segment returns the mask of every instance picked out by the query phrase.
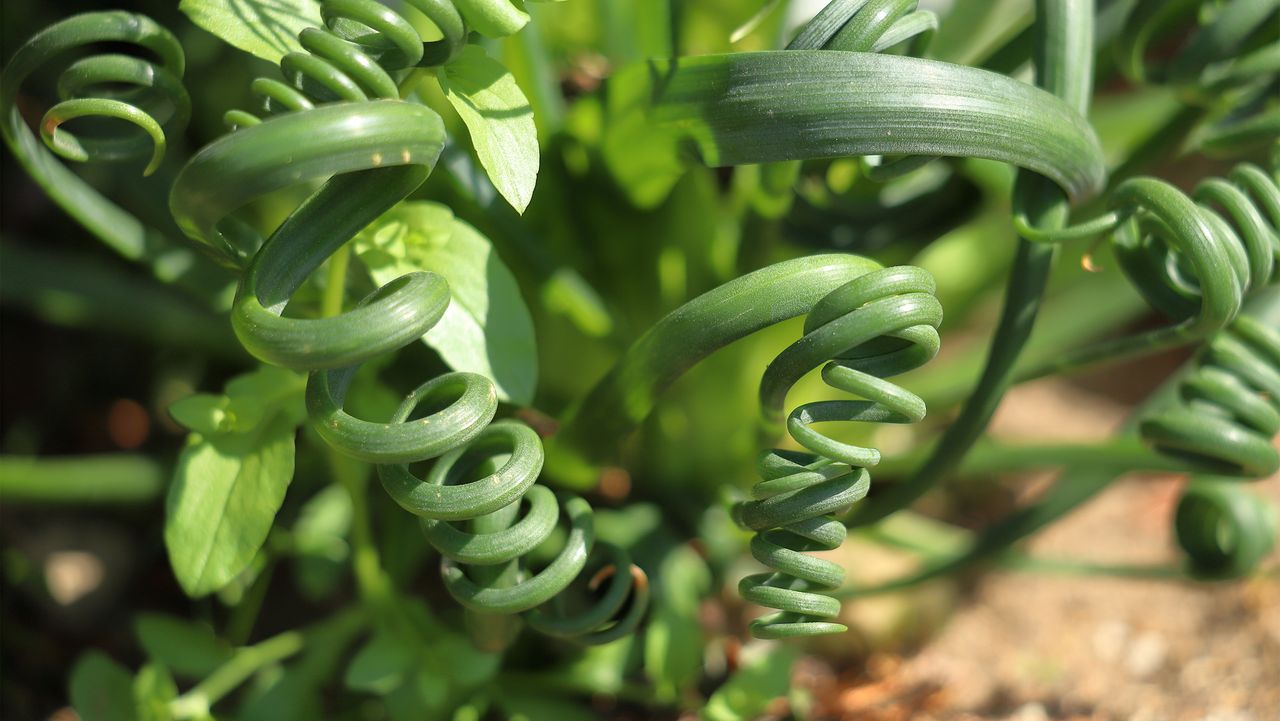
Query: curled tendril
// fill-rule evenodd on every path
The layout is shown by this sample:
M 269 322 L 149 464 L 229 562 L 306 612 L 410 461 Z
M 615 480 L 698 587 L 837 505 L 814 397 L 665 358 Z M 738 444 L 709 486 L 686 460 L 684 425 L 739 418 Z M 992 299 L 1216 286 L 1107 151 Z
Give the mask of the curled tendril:
M 58 159 L 80 162 L 148 159 L 143 175 L 151 175 L 163 160 L 169 137 L 182 132 L 190 117 L 190 99 L 182 84 L 186 58 L 176 37 L 146 16 L 119 11 L 78 14 L 46 28 L 21 46 L 0 74 L 0 129 L 5 141 L 27 173 L 63 210 L 126 259 L 149 262 L 157 276 L 167 281 L 179 281 L 212 291 L 219 279 L 192 276 L 194 256 L 188 250 L 175 248 L 161 235 L 102 195 Z M 42 115 L 35 134 L 22 117 L 18 103 L 26 80 L 40 68 L 63 61 L 76 51 L 88 51 L 101 42 L 137 50 L 137 56 L 118 52 L 90 54 L 65 64 L 57 82 L 58 101 Z M 92 133 L 72 131 L 69 121 L 94 118 L 122 121 L 100 126 Z
M 1037 241 L 1060 241 L 1108 232 L 1123 270 L 1152 307 L 1181 322 L 1131 339 L 1135 347 L 1209 338 L 1199 369 L 1179 384 L 1180 403 L 1173 408 L 1142 420 L 1139 432 L 1155 448 L 1188 464 L 1193 471 L 1214 474 L 1215 481 L 1195 481 L 1186 491 L 1173 528 L 1196 574 L 1233 576 L 1248 572 L 1275 540 L 1273 529 L 1258 522 L 1257 500 L 1241 489 L 1222 486 L 1221 476 L 1252 478 L 1268 476 L 1280 468 L 1280 458 L 1271 442 L 1280 430 L 1280 335 L 1257 319 L 1239 313 L 1246 300 L 1280 281 L 1280 188 L 1275 167 L 1270 173 L 1251 163 L 1241 163 L 1224 178 L 1209 178 L 1199 183 L 1189 195 L 1161 180 L 1142 176 L 1121 182 L 1107 198 L 1114 212 L 1052 234 L 1030 228 L 1023 218 L 1014 220 L 1023 236 Z M 1091 351 L 1085 348 L 1078 356 L 1086 359 Z
M 1192 318 L 1187 329 L 1201 334 L 1223 329 L 1235 316 L 1246 296 L 1276 280 L 1275 265 L 1280 249 L 1280 186 L 1259 167 L 1244 163 L 1233 170 L 1228 180 L 1214 178 L 1201 182 L 1189 197 L 1163 181 L 1139 177 L 1121 183 L 1109 198 L 1122 219 L 1111 237 L 1121 263 L 1133 283 L 1155 308 L 1175 318 Z
M 762 455 L 757 468 L 763 480 L 751 490 L 755 499 L 737 505 L 735 515 L 740 524 L 757 532 L 750 545 L 753 556 L 775 572 L 747 576 L 738 586 L 745 600 L 780 611 L 752 622 L 752 633 L 759 638 L 778 638 L 840 632 L 846 627 L 830 620 L 839 614 L 840 602 L 822 593 L 842 586 L 844 573 L 840 565 L 805 554 L 838 547 L 847 535 L 844 525 L 834 517 L 865 496 L 869 487 L 868 468 L 881 460 L 877 450 L 844 443 L 820 434 L 812 424 L 836 421 L 875 423 L 914 423 L 924 419 L 925 405 L 919 397 L 884 379 L 913 369 L 933 358 L 941 345 L 937 331 L 943 311 L 933 294 L 936 289 L 929 272 L 911 265 L 872 271 L 839 287 L 818 301 L 806 317 L 803 337 L 779 355 L 765 373 L 760 393 L 767 415 L 777 414 L 790 387 L 810 370 L 828 361 L 821 376 L 829 386 L 865 399 L 812 402 L 798 406 L 787 417 L 788 433 L 808 454 L 777 450 Z
M 429 17 L 444 31 L 444 40 L 425 44 L 404 18 L 372 0 L 327 0 L 321 7 L 326 29 L 308 28 L 298 38 L 308 52 L 287 54 L 280 63 L 284 79 L 256 79 L 251 88 L 263 100 L 261 117 L 236 109 L 225 118 L 235 131 L 201 150 L 176 178 L 170 205 L 181 228 L 225 264 L 245 267 L 232 312 L 233 328 L 248 351 L 265 362 L 310 372 L 306 395 L 309 419 L 324 440 L 341 453 L 376 464 L 384 488 L 399 505 L 421 518 L 427 538 L 443 554 L 442 573 L 448 592 L 471 612 L 508 615 L 527 612 L 532 626 L 594 644 L 631 632 L 641 620 L 649 597 L 644 574 L 621 548 L 595 542 L 592 510 L 585 501 L 570 496 L 561 502 L 545 487 L 534 485 L 543 465 L 542 442 L 529 427 L 510 421 L 493 422 L 498 405 L 493 382 L 473 373 L 450 373 L 431 379 L 410 393 L 385 424 L 352 417 L 343 409 L 348 388 L 358 364 L 413 343 L 440 321 L 451 296 L 446 281 L 433 273 L 411 272 L 379 288 L 351 309 L 335 317 L 307 320 L 282 314 L 302 282 L 360 230 L 419 187 L 433 169 L 446 138 L 441 118 L 423 105 L 398 100 L 398 76 L 411 67 L 447 62 L 465 43 L 468 28 L 455 6 L 443 0 L 414 0 L 409 4 Z M 280 188 L 328 178 L 264 243 L 230 215 L 252 199 Z M 598 594 L 590 583 L 581 595 L 593 597 L 585 609 L 552 604 L 588 567 L 593 551 L 614 575 L 608 589 Z M 534 574 L 522 558 L 549 537 L 561 522 L 562 510 L 569 535 L 557 558 Z M 408 464 L 438 458 L 424 479 L 413 475 Z M 423 403 L 441 408 L 425 417 L 412 418 Z
M 1253 571 L 1274 546 L 1277 525 L 1274 509 L 1258 497 L 1242 490 L 1233 479 L 1224 480 L 1210 476 L 1194 478 L 1183 491 L 1175 511 L 1174 530 L 1178 543 L 1188 557 L 1188 569 L 1194 575 L 1210 579 L 1241 577 Z
M 1107 197 L 1113 211 L 1096 219 L 1057 231 L 1036 230 L 1022 217 L 1015 217 L 1015 224 L 1023 237 L 1040 242 L 1058 242 L 1108 232 L 1122 267 L 1132 282 L 1154 308 L 1182 322 L 1161 332 L 1173 339 L 1190 340 L 1207 337 L 1231 324 L 1247 297 L 1280 279 L 1280 187 L 1275 170 L 1271 174 L 1249 162 L 1236 166 L 1226 178 L 1210 178 L 1199 183 L 1190 195 L 1159 179 L 1147 177 L 1132 178 L 1119 184 Z
M 1140 0 L 1126 17 L 1115 44 L 1119 69 L 1133 81 L 1173 85 L 1185 101 L 1210 111 L 1209 119 L 1198 135 L 1197 144 L 1206 152 L 1229 154 L 1264 146 L 1280 137 L 1280 106 L 1274 102 L 1280 84 L 1280 3 L 1275 0 L 1236 0 L 1215 4 L 1184 0 Z M 1172 52 L 1172 58 L 1152 59 L 1151 48 L 1167 46 L 1171 38 L 1176 41 L 1180 34 L 1185 38 Z
M 186 62 L 180 45 L 174 36 L 145 16 L 116 11 L 79 15 L 50 26 L 23 45 L 6 68 L 1 96 L 4 107 L 13 108 L 5 128 L 10 147 L 25 147 L 19 136 L 31 134 L 18 118 L 14 104 L 22 82 L 38 68 L 72 50 L 104 42 L 127 43 L 152 54 L 154 59 L 112 53 L 86 56 L 66 66 L 56 82 L 59 101 L 45 112 L 38 126 L 45 145 L 62 158 L 79 162 L 129 160 L 150 156 L 144 175 L 154 173 L 165 153 L 166 133 L 181 133 L 190 118 L 190 99 L 181 82 Z M 141 128 L 143 134 L 117 134 L 106 137 L 82 137 L 61 126 L 70 120 L 91 117 L 114 118 Z
M 1157 449 L 1211 475 L 1194 477 L 1182 494 L 1175 517 L 1174 533 L 1188 557 L 1193 574 L 1214 577 L 1237 577 L 1252 571 L 1275 542 L 1275 518 L 1267 504 L 1238 485 L 1239 480 L 1270 476 L 1280 470 L 1280 454 L 1271 441 L 1280 431 L 1280 332 L 1250 316 L 1242 315 L 1208 344 L 1195 371 L 1178 384 L 1178 404 L 1143 419 L 1138 428 L 1143 438 Z
M 787 50 L 832 50 L 875 53 L 884 51 L 909 41 L 908 51 L 913 55 L 923 55 L 938 27 L 938 17 L 931 11 L 917 9 L 918 0 L 834 0 L 804 26 L 787 46 Z M 886 181 L 913 171 L 937 158 L 930 156 L 902 156 L 873 163 L 863 160 L 862 171 L 873 180 Z
M 1280 331 L 1266 327 L 1250 316 L 1242 316 L 1209 343 L 1196 371 L 1178 384 L 1180 404 L 1143 420 L 1139 432 L 1161 452 L 1182 457 L 1196 467 L 1215 474 L 1249 478 L 1264 477 L 1280 470 L 1280 452 L 1273 447 L 1271 440 L 1280 430 Z

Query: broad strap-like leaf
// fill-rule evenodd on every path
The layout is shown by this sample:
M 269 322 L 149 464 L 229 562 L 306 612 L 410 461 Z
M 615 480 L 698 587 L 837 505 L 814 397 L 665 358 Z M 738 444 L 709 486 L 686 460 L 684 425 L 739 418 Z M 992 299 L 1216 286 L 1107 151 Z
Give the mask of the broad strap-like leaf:
M 479 373 L 494 381 L 500 399 L 524 405 L 531 403 L 537 382 L 537 355 L 532 320 L 514 278 L 486 238 L 473 227 L 454 217 L 446 206 L 427 202 L 403 203 L 370 226 L 357 238 L 356 251 L 377 284 L 384 284 L 410 271 L 432 271 L 444 277 L 450 287 L 451 301 L 441 320 L 422 339 L 439 354 L 455 370 Z
M 539 149 L 531 105 L 511 74 L 501 63 L 485 54 L 482 48 L 470 44 L 452 61 L 439 71 L 440 82 L 449 100 L 467 127 L 479 159 L 498 191 L 519 212 L 523 212 L 531 199 L 539 168 Z
M 630 108 L 613 107 L 614 113 L 645 112 L 652 126 L 666 131 L 679 141 L 692 144 L 703 161 L 712 167 L 788 160 L 869 155 L 906 155 L 987 158 L 1031 170 L 1052 179 L 1076 202 L 1100 191 L 1106 171 L 1099 141 L 1086 120 L 1062 100 L 1038 88 L 992 72 L 918 58 L 857 52 L 794 50 L 658 59 L 622 71 L 610 81 L 610 93 L 629 100 Z
M 324 27 L 319 9 L 320 3 L 316 0 L 181 0 L 179 10 L 188 16 L 195 24 L 233 46 L 272 63 L 278 63 L 286 53 L 303 51 L 296 36 L 306 27 Z

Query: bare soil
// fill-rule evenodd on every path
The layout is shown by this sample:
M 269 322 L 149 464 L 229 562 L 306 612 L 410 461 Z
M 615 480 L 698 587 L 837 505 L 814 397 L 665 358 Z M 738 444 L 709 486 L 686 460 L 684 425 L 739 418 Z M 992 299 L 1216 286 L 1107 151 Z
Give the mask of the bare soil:
M 812 689 L 816 701 L 811 717 L 875 721 L 996 721 L 1272 721 L 1280 718 L 1280 553 L 1272 553 L 1261 574 L 1245 581 L 1201 584 L 1130 578 L 995 571 L 963 590 L 951 580 L 909 595 L 850 604 L 849 615 L 871 656 L 837 673 L 828 662 L 809 656 L 797 667 L 796 681 Z M 1075 512 L 1034 537 L 1028 545 L 1033 554 L 1121 564 L 1178 563 L 1179 555 L 1170 534 L 1170 519 L 1184 477 L 1146 475 L 1123 478 Z M 1011 440 L 1087 440 L 1106 438 L 1129 410 L 1108 400 L 1112 395 L 1096 394 L 1059 382 L 1035 383 L 1012 393 L 993 425 L 993 434 Z M 1280 508 L 1280 475 L 1249 485 Z M 870 549 L 858 548 L 860 563 L 879 563 L 891 572 L 902 560 L 869 556 Z M 1026 496 L 1033 496 L 1049 477 L 1023 479 Z M 919 648 L 914 652 L 885 652 L 894 646 Z

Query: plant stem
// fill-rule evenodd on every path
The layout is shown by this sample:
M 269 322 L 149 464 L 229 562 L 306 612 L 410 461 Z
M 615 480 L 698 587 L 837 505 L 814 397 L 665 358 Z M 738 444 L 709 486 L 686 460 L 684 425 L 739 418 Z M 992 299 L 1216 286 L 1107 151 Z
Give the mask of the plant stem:
M 352 505 L 352 520 L 351 533 L 353 569 L 361 598 L 373 613 L 383 614 L 395 606 L 391 583 L 381 566 L 380 557 L 373 534 L 367 494 L 368 479 L 366 469 L 356 461 L 341 455 L 330 446 L 325 445 L 331 471 L 336 481 L 348 491 Z
M 1110 564 L 1059 558 L 1049 558 L 1035 557 L 1021 553 L 1010 553 L 1000 559 L 1000 567 L 1011 570 L 1039 573 L 1052 573 L 1072 575 L 1103 576 L 1135 578 L 1168 579 L 1192 579 L 1180 567 L 1169 565 L 1146 564 L 1142 565 L 1126 564 Z
M 973 532 L 908 510 L 904 510 L 893 515 L 876 525 L 856 530 L 858 534 L 882 544 L 909 551 L 925 557 L 942 556 L 952 554 L 972 540 Z
M 1005 298 L 1005 302 L 982 377 L 954 423 L 948 428 L 926 462 L 904 482 L 856 507 L 845 523 L 854 526 L 868 525 L 912 504 L 930 490 L 944 473 L 957 466 L 984 432 L 1012 381 L 1015 367 L 1029 339 L 1043 300 L 1056 254 L 1056 247 L 1020 239 Z M 1064 99 L 1081 114 L 1087 113 L 1092 81 L 1093 5 L 1056 0 L 1037 0 L 1034 30 L 1034 56 L 1037 84 Z M 1031 226 L 1051 231 L 1065 227 L 1071 209 L 1065 195 L 1045 177 L 1023 169 L 1015 181 L 1013 202 L 1015 211 L 1025 214 Z M 1085 63 L 1076 58 L 1089 57 Z
M 6 502 L 93 504 L 122 503 L 146 503 L 163 494 L 165 469 L 150 458 L 140 454 L 118 453 L 57 458 L 41 458 L 26 456 L 0 456 L 0 494 Z
M 387 616 L 388 612 L 394 613 L 395 604 L 392 584 L 383 570 L 373 533 L 367 496 L 368 468 L 363 464 L 339 453 L 331 445 L 323 444 L 334 480 L 348 492 L 352 506 L 352 525 L 351 530 L 353 569 L 361 598 L 377 618 Z M 341 314 L 352 244 L 348 242 L 332 255 L 328 262 L 327 282 L 322 300 L 321 315 L 327 318 Z
M 1181 472 L 1187 470 L 1187 463 L 1159 453 L 1132 437 L 1118 437 L 1099 443 L 1042 443 L 1022 445 L 1006 445 L 989 441 L 979 442 L 953 474 L 965 477 L 1063 467 L 1117 467 L 1136 472 L 1147 471 Z M 892 476 L 908 472 L 918 465 L 928 452 L 927 448 L 908 454 L 887 458 L 876 469 L 878 476 Z
M 275 566 L 274 554 L 268 552 L 266 564 L 240 602 L 236 605 L 228 622 L 225 634 L 229 642 L 234 646 L 243 645 L 249 638 L 265 598 Z
M 1015 372 L 1015 383 L 1022 383 L 1051 375 L 1076 373 L 1104 363 L 1130 359 L 1160 352 L 1188 344 L 1198 339 L 1180 326 L 1172 326 L 1135 335 L 1112 339 L 1069 351 L 1052 358 L 1032 364 Z
M 302 649 L 304 644 L 304 634 L 300 631 L 288 631 L 255 645 L 239 649 L 231 659 L 190 690 L 170 703 L 170 709 L 175 719 L 186 719 L 208 716 L 210 707 L 237 687 L 260 669 L 288 658 Z
M 326 283 L 322 297 L 321 314 L 324 318 L 335 316 L 342 312 L 345 294 L 346 278 L 351 252 L 351 245 L 349 241 L 340 247 L 329 259 L 327 268 Z
M 1012 370 L 1032 330 L 1053 263 L 1055 248 L 1020 239 L 1018 243 L 1018 254 L 1011 274 L 1001 319 L 991 346 L 990 356 L 978 385 L 968 399 L 955 422 L 948 428 L 925 462 L 908 478 L 856 507 L 846 522 L 849 526 L 863 526 L 878 522 L 893 513 L 910 505 L 934 487 L 942 474 L 958 466 L 975 442 L 983 435 L 990 420 L 1011 383 Z
M 929 558 L 923 568 L 911 575 L 872 587 L 847 586 L 831 594 L 838 598 L 860 597 L 909 588 L 931 579 L 988 561 L 999 561 L 1008 554 L 1011 546 L 1070 512 L 1103 490 L 1129 468 L 1123 466 L 1094 466 L 1070 467 L 1039 500 L 1028 506 L 1020 508 L 983 531 L 955 552 L 946 556 Z M 1137 443 L 1137 427 L 1140 420 L 1154 414 L 1176 402 L 1180 383 L 1199 366 L 1193 359 L 1165 381 L 1164 385 L 1133 412 L 1120 432 L 1122 439 L 1128 437 L 1130 443 Z M 1280 289 L 1269 289 L 1258 293 L 1249 300 L 1242 312 L 1274 325 L 1280 317 Z

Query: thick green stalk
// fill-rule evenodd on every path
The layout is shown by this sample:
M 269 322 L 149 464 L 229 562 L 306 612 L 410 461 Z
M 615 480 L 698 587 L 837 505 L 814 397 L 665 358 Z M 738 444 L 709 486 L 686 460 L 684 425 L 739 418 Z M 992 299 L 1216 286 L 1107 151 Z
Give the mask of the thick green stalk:
M 279 662 L 301 651 L 306 640 L 302 631 L 288 631 L 254 645 L 239 649 L 231 659 L 194 687 L 170 703 L 170 709 L 175 719 L 203 718 L 208 716 L 212 706 L 261 669 Z
M 157 499 L 164 486 L 164 469 L 153 460 L 143 455 L 121 453 L 106 455 L 83 456 L 68 458 L 48 458 L 0 456 L 0 500 L 6 502 L 91 504 L 108 503 L 142 503 Z
M 1133 471 L 1185 471 L 1186 463 L 1155 451 L 1136 438 L 1125 437 L 1098 443 L 1040 443 L 1013 445 L 984 441 L 977 442 L 958 467 L 951 470 L 951 474 L 960 477 L 972 477 L 1065 467 L 1126 467 Z M 903 456 L 886 458 L 877 469 L 881 476 L 905 473 L 918 466 L 930 454 L 930 449 L 926 448 Z
M 549 440 L 547 448 L 547 473 L 556 480 L 575 487 L 589 487 L 595 483 L 599 466 L 613 458 L 619 443 L 651 412 L 659 397 L 679 376 L 707 356 L 734 341 L 782 321 L 807 313 L 820 298 L 849 281 L 879 267 L 873 261 L 851 255 L 817 255 L 781 263 L 749 274 L 714 289 L 663 318 L 634 343 L 619 362 L 566 417 L 557 434 Z
M 944 473 L 955 467 L 983 433 L 1013 379 L 1013 371 L 1034 326 L 1053 265 L 1056 247 L 1020 239 L 1000 321 L 993 338 L 990 355 L 981 379 L 956 420 L 945 433 L 931 456 L 911 477 L 858 507 L 846 522 L 851 526 L 871 524 L 914 502 L 935 485 Z M 1037 3 L 1036 56 L 1037 81 L 1083 115 L 1087 110 L 1092 74 L 1093 4 L 1082 0 L 1042 0 Z M 1070 209 L 1066 198 L 1042 176 L 1022 170 L 1015 188 L 1015 207 L 1036 227 L 1059 228 L 1065 226 Z

